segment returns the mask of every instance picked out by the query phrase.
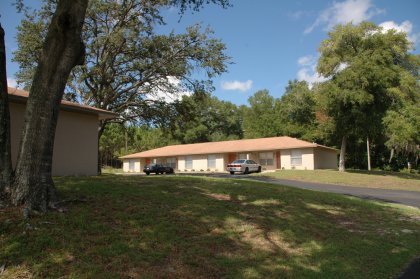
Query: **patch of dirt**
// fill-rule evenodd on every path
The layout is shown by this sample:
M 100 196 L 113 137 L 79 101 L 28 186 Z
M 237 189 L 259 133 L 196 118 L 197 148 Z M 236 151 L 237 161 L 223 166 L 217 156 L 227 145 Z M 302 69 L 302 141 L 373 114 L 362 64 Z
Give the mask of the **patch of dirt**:
M 4 270 L 0 274 L 0 278 L 5 279 L 30 279 L 34 278 L 33 274 L 31 273 L 27 267 L 23 265 L 21 267 L 20 265 L 18 266 L 9 267 L 5 266 Z
M 407 216 L 398 218 L 398 220 L 403 221 L 411 221 L 420 222 L 420 216 L 416 215 L 409 215 L 411 216 Z
M 347 231 L 351 232 L 352 233 L 357 233 L 362 234 L 367 232 L 362 230 L 361 230 L 356 223 L 355 223 L 351 221 L 339 221 L 338 224 L 341 227 L 347 229 Z
M 222 194 L 208 193 L 204 194 L 215 199 L 220 200 L 226 201 L 230 201 L 231 199 L 230 195 Z

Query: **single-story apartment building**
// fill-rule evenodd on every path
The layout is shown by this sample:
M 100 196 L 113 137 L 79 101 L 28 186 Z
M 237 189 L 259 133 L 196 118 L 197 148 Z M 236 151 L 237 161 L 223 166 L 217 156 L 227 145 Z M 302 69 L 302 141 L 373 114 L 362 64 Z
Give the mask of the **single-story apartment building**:
M 63 100 L 61 103 L 60 113 L 58 119 L 54 144 L 53 158 L 52 175 L 56 176 L 77 175 L 97 175 L 98 157 L 98 135 L 99 121 L 105 119 L 116 118 L 116 114 L 108 111 Z M 12 165 L 16 165 L 18 150 L 23 129 L 26 104 L 29 94 L 27 91 L 9 87 L 8 90 L 10 114 L 11 142 L 11 147 Z
M 285 136 L 280 137 L 260 138 L 190 144 L 172 145 L 120 157 L 123 161 L 123 172 L 141 172 L 145 165 L 152 163 L 161 163 L 173 167 L 175 171 L 208 171 L 221 172 L 226 171 L 226 165 L 236 159 L 251 159 L 261 164 L 263 170 L 288 169 L 315 170 L 314 169 L 337 169 L 337 149 Z

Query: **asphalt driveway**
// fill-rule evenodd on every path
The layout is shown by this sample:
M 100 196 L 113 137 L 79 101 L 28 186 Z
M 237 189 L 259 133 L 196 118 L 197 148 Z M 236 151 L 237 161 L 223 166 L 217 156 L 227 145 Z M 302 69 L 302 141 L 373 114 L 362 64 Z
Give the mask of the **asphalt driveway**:
M 225 178 L 240 179 L 246 179 L 253 180 L 275 184 L 283 185 L 305 189 L 326 192 L 330 192 L 342 194 L 368 199 L 381 201 L 401 204 L 420 208 L 420 192 L 416 191 L 394 190 L 358 187 L 348 186 L 329 184 L 306 182 L 268 177 L 263 176 L 241 175 L 233 175 L 221 173 L 215 174 L 189 174 L 193 175 Z

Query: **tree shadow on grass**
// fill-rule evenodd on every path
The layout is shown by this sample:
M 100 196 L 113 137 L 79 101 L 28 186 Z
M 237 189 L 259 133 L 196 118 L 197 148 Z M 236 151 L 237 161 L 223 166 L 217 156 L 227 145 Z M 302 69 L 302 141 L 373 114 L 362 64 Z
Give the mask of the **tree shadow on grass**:
M 24 223 L 13 222 L 1 227 L 1 242 L 4 248 L 0 253 L 0 263 L 7 261 L 10 268 L 24 266 L 38 277 L 121 278 L 337 278 L 337 276 L 349 278 L 381 278 L 394 276 L 415 255 L 420 253 L 420 225 L 395 209 L 346 197 L 248 181 L 233 181 L 218 179 L 175 177 L 100 177 L 96 178 L 61 178 L 56 183 L 66 197 L 84 196 L 89 203 L 73 205 L 67 214 L 50 213 L 43 217 L 32 219 L 31 224 L 38 229 L 24 231 Z M 405 234 L 401 233 L 401 228 L 411 232 Z
M 362 170 L 350 169 L 345 170 L 350 173 L 354 173 L 361 174 L 371 175 L 388 176 L 401 178 L 406 179 L 420 180 L 420 174 L 403 172 L 380 171 L 372 170 L 373 171 Z

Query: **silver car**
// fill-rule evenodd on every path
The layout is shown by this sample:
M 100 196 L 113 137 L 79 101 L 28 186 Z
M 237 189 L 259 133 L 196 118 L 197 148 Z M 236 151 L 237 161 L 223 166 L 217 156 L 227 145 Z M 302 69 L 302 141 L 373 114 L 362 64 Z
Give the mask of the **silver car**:
M 232 176 L 235 172 L 240 172 L 246 174 L 250 173 L 251 172 L 261 172 L 261 165 L 252 160 L 242 159 L 238 159 L 240 160 L 236 160 L 231 163 L 227 165 L 227 172 L 228 170 Z

